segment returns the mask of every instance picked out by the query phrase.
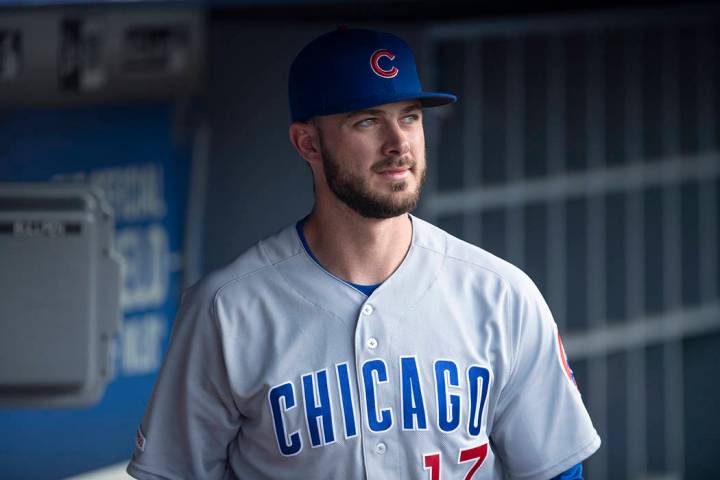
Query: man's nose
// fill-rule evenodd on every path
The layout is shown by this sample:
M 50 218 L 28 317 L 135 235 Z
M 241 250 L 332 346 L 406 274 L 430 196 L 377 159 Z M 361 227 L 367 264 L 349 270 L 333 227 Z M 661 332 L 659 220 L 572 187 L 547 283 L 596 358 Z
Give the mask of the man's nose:
M 389 122 L 385 129 L 386 135 L 385 135 L 382 154 L 385 156 L 400 156 L 409 152 L 409 145 L 408 134 L 400 126 L 393 122 Z

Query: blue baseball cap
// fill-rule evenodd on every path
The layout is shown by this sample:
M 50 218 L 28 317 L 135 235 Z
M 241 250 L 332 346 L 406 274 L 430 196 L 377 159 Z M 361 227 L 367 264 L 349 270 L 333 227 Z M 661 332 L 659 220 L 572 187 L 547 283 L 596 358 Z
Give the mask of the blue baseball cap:
M 413 54 L 406 42 L 392 34 L 372 30 L 341 28 L 322 35 L 311 42 L 296 56 L 290 68 L 288 87 L 292 121 L 305 121 L 315 116 L 336 114 L 404 100 L 418 99 L 425 107 L 437 106 L 455 102 L 458 98 L 450 93 L 424 92 L 418 76 Z

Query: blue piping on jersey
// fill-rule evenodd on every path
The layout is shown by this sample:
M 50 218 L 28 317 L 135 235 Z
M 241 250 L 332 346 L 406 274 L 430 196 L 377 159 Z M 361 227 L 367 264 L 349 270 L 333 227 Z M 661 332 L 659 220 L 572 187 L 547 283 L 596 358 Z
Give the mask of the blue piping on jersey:
M 305 217 L 296 223 L 296 229 L 299 237 L 304 248 L 307 253 L 315 262 L 318 265 L 322 268 L 327 271 L 313 254 L 306 240 L 303 229 Z M 369 297 L 373 293 L 375 289 L 379 287 L 381 283 L 369 285 L 356 284 L 340 279 L 344 282 Z

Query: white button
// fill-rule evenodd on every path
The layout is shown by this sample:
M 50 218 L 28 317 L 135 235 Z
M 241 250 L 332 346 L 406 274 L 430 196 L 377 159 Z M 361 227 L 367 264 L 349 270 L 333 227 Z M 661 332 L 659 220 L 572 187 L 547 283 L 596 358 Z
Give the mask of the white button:
M 365 315 L 369 316 L 373 314 L 374 310 L 374 307 L 370 304 L 365 304 L 362 309 L 362 313 Z
M 385 453 L 387 448 L 385 443 L 381 442 L 376 445 L 376 450 L 375 448 L 376 453 L 381 455 Z
M 369 349 L 373 349 L 377 348 L 378 344 L 377 338 L 371 337 L 367 340 L 367 346 Z

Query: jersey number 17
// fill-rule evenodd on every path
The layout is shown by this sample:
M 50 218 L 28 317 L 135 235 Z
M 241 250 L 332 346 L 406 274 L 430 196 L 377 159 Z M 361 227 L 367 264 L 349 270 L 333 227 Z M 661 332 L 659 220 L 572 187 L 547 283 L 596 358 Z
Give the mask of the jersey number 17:
M 468 471 L 463 480 L 471 480 L 473 476 L 483 463 L 488 454 L 488 444 L 486 443 L 479 446 L 461 450 L 458 457 L 458 463 L 464 463 L 475 459 L 475 462 Z M 438 452 L 427 454 L 423 455 L 423 468 L 430 471 L 430 480 L 441 480 L 441 454 Z

